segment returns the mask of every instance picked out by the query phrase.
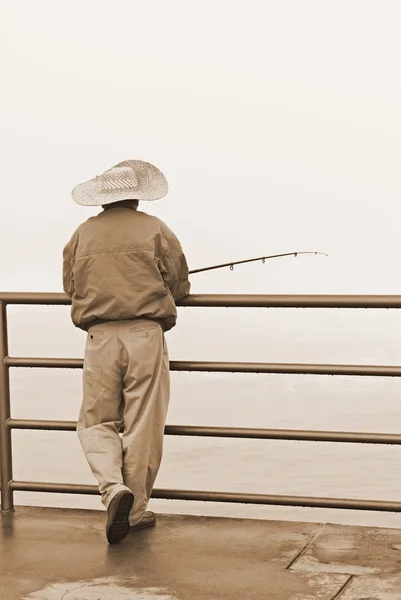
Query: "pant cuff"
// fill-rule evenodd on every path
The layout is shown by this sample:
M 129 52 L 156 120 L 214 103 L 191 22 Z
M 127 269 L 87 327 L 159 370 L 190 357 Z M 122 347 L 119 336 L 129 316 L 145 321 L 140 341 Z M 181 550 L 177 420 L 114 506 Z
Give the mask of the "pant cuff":
M 117 493 L 124 490 L 129 492 L 132 493 L 130 489 L 126 486 L 122 484 L 115 484 L 106 491 L 102 496 L 101 500 L 107 510 L 110 504 L 110 503 Z

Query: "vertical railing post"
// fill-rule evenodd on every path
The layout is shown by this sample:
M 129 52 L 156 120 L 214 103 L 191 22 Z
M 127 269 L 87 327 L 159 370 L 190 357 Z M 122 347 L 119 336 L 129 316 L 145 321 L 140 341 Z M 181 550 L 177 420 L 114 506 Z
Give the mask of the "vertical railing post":
M 5 303 L 0 302 L 0 467 L 1 489 L 1 513 L 8 513 L 14 511 L 13 496 L 13 492 L 9 487 L 9 483 L 12 479 L 12 450 L 11 429 L 7 426 L 7 421 L 10 417 L 10 397 L 9 368 L 5 363 L 5 359 L 8 355 L 7 307 Z

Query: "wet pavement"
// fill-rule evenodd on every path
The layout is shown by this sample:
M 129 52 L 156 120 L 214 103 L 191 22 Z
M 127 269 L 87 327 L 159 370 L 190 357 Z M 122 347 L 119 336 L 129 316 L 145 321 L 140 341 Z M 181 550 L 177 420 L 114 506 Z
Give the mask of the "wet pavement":
M 105 536 L 106 511 L 28 507 L 17 506 L 14 513 L 0 517 L 0 600 L 284 600 L 401 600 L 401 530 L 312 523 L 170 515 L 159 515 L 155 528 L 130 533 L 122 542 L 109 546 Z

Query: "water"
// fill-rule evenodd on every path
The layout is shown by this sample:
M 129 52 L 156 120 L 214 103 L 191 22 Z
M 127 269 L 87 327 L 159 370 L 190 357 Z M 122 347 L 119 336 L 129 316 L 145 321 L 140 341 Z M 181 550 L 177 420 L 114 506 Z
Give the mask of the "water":
M 258 493 L 394 500 L 401 500 L 401 446 L 181 437 L 166 436 L 164 456 L 156 487 Z M 393 378 L 191 373 L 174 373 L 168 423 L 173 424 L 360 431 L 401 433 L 401 379 Z M 399 311 L 307 311 L 287 309 L 273 311 L 186 309 L 180 315 L 180 326 L 167 335 L 172 360 L 221 360 L 374 364 L 401 364 L 401 327 Z M 74 432 L 17 431 L 13 431 L 14 479 L 95 484 Z M 11 369 L 12 417 L 19 418 L 76 420 L 81 400 L 81 370 Z M 10 356 L 83 356 L 85 335 L 71 326 L 67 308 L 9 307 Z M 150 508 L 156 511 L 290 520 L 321 521 L 389 527 L 401 527 L 401 516 L 394 513 L 159 500 L 151 500 Z M 89 508 L 102 508 L 99 498 L 79 495 L 15 492 L 16 504 Z

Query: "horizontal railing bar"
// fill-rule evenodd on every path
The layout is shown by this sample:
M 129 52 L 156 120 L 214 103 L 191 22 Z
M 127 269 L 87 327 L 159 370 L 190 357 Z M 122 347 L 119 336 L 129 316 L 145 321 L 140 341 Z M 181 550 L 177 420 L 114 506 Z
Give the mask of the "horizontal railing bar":
M 379 308 L 401 308 L 401 295 L 273 295 L 251 294 L 192 294 L 176 304 L 179 306 L 196 307 L 208 307 L 265 308 Z
M 357 365 L 333 364 L 274 363 L 242 362 L 211 362 L 189 361 L 170 361 L 170 371 L 224 372 L 237 373 L 261 373 L 294 374 L 339 375 L 401 377 L 401 366 L 393 365 Z M 4 364 L 10 367 L 64 368 L 83 368 L 83 359 L 26 357 L 8 357 L 4 359 Z
M 11 480 L 8 485 L 10 490 L 17 491 L 25 491 L 42 492 L 61 493 L 80 494 L 93 495 L 100 495 L 99 493 L 98 486 L 86 484 L 78 484 L 64 483 L 19 481 Z
M 190 371 L 213 372 L 250 373 L 302 374 L 339 375 L 391 376 L 401 376 L 401 366 L 395 365 L 391 366 L 387 365 L 357 365 L 335 364 L 271 363 L 243 362 L 206 362 L 184 361 L 172 361 L 170 364 L 171 371 Z
M 311 497 L 301 496 L 254 494 L 192 490 L 153 489 L 152 498 L 162 499 L 216 502 L 226 502 L 271 505 L 300 506 L 322 508 L 335 508 L 395 512 L 401 512 L 401 502 L 356 499 Z M 29 491 L 63 493 L 99 495 L 98 487 L 94 485 L 20 481 L 10 481 L 8 485 L 14 491 Z
M 72 300 L 64 293 L 40 292 L 0 292 L 0 302 L 10 305 L 70 305 Z
M 77 421 L 44 420 L 40 420 L 18 419 L 9 418 L 6 423 L 10 429 L 31 430 L 38 430 L 61 431 L 76 431 Z
M 160 499 L 189 500 L 198 501 L 242 503 L 272 505 L 297 506 L 305 507 L 350 509 L 395 512 L 401 512 L 401 502 L 366 500 L 338 498 L 307 497 L 303 496 L 276 495 L 258 494 L 249 494 L 218 492 L 181 490 L 169 490 L 154 490 L 152 497 Z
M 83 359 L 69 358 L 52 358 L 30 357 L 7 357 L 3 360 L 5 365 L 11 367 L 19 367 L 42 368 L 83 368 Z
M 401 308 L 401 295 L 302 295 L 297 294 L 293 295 L 279 294 L 268 295 L 262 294 L 191 294 L 177 303 L 178 306 L 197 307 L 255 307 L 334 308 Z M 0 292 L 0 302 L 7 304 L 54 305 L 68 305 L 72 302 L 65 293 L 17 292 Z
M 220 427 L 206 426 L 166 425 L 165 430 L 165 435 L 210 437 L 249 439 L 263 439 L 326 442 L 363 443 L 401 445 L 401 434 L 392 434 L 376 433 L 309 430 L 270 429 L 252 428 Z M 71 431 L 76 431 L 77 421 L 36 420 L 16 419 L 9 418 L 6 425 L 11 429 L 38 430 Z M 120 431 L 123 432 L 123 426 Z

